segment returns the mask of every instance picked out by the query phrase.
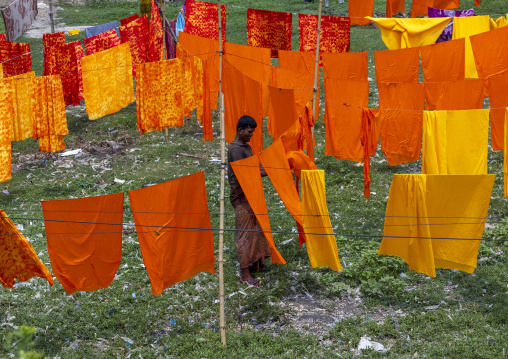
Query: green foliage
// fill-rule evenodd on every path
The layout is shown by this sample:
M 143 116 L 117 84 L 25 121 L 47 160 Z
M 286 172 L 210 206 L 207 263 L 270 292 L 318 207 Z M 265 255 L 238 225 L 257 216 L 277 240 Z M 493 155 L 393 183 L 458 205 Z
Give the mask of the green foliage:
M 9 333 L 6 337 L 2 346 L 5 352 L 15 355 L 16 358 L 23 359 L 35 359 L 42 358 L 42 354 L 30 350 L 34 347 L 35 343 L 33 340 L 34 336 L 38 329 L 28 326 L 22 325 L 17 329 Z

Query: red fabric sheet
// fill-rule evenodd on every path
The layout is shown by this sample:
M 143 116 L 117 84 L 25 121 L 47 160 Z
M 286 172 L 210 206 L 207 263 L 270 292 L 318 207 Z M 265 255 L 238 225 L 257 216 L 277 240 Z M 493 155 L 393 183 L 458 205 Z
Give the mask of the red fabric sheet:
M 58 45 L 66 44 L 65 33 L 63 32 L 58 32 L 56 33 L 47 33 L 43 34 L 43 75 L 46 76 L 51 74 L 50 68 L 56 66 L 55 61 L 57 57 L 48 58 L 47 51 L 47 47 Z
M 277 50 L 291 50 L 292 17 L 291 13 L 269 11 L 263 10 L 251 9 L 249 8 L 247 12 L 247 44 L 250 46 L 268 48 L 272 49 L 272 57 L 277 57 Z
M 91 55 L 97 52 L 103 51 L 119 45 L 122 43 L 115 29 L 112 29 L 98 35 L 87 38 L 84 39 L 85 50 L 87 55 Z
M 321 16 L 321 22 L 320 45 L 320 53 L 325 53 L 350 52 L 350 17 L 326 16 Z M 318 19 L 318 15 L 299 14 L 299 50 L 302 52 L 316 52 Z
M 131 51 L 133 68 L 133 76 L 136 76 L 136 66 L 139 64 L 146 63 L 148 58 L 148 47 L 150 34 L 150 30 L 147 16 L 143 16 L 120 27 L 121 39 L 122 43 L 129 42 Z
M 151 0 L 151 12 L 150 29 L 150 33 L 148 47 L 148 56 L 147 61 L 151 62 L 163 60 L 162 52 L 163 34 L 162 23 L 159 11 L 157 6 L 153 0 Z
M 191 0 L 187 0 L 186 4 L 185 21 L 185 32 L 191 34 L 216 40 L 218 40 L 218 6 L 217 4 L 200 1 Z M 223 46 L 226 41 L 226 5 L 221 5 L 221 27 Z
M 32 72 L 32 67 L 30 49 L 30 45 L 26 44 L 13 42 L 6 42 L 0 42 L 0 62 L 2 62 L 3 72 L 3 77 L 10 77 L 25 73 Z
M 121 26 L 124 25 L 126 25 L 131 22 L 135 20 L 139 19 L 139 14 L 135 14 L 126 18 L 124 18 L 120 20 Z

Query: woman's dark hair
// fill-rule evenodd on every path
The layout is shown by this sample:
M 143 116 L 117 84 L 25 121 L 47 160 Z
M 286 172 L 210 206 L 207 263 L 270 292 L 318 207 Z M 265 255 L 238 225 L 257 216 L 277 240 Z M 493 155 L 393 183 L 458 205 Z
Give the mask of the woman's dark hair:
M 253 129 L 257 127 L 257 124 L 253 117 L 247 115 L 243 115 L 238 121 L 237 126 L 237 131 L 239 131 L 241 129 L 249 128 L 253 128 Z

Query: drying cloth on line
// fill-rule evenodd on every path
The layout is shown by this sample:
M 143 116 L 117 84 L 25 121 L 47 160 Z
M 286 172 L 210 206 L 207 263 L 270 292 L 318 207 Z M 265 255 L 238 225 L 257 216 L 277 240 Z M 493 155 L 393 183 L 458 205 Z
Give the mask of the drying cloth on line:
M 420 50 L 423 74 L 425 83 L 426 82 L 456 81 L 465 79 L 465 39 L 461 39 L 453 40 L 421 47 Z
M 252 46 L 272 49 L 272 57 L 277 57 L 277 50 L 286 50 L 291 51 L 292 17 L 291 13 L 252 9 L 250 7 L 247 11 L 247 45 Z
M 297 177 L 301 177 L 301 170 L 307 169 L 312 170 L 317 168 L 314 162 L 313 148 L 314 144 L 312 136 L 312 129 L 313 123 L 309 122 L 309 118 L 304 116 L 295 121 L 288 130 L 279 137 L 282 139 L 288 162 L 291 169 Z M 303 152 L 305 148 L 307 151 L 308 155 Z
M 139 14 L 135 14 L 128 17 L 124 18 L 123 17 L 120 21 L 121 26 L 126 25 L 131 22 L 138 19 L 139 18 Z
M 22 141 L 33 136 L 33 117 L 34 95 L 34 84 L 33 80 L 35 76 L 35 72 L 31 72 L 29 73 L 15 76 L 10 78 L 13 82 L 14 98 L 14 114 L 12 125 L 12 141 Z
M 112 29 L 98 35 L 88 38 L 84 39 L 85 50 L 87 56 L 94 54 L 98 52 L 106 50 L 121 44 L 121 41 L 117 34 L 117 32 Z
M 169 21 L 165 18 L 165 22 L 166 26 L 164 28 L 165 35 L 164 40 L 165 38 L 166 54 L 167 54 L 166 59 L 172 59 L 176 57 L 176 46 L 177 42 L 174 39 L 171 33 L 175 34 L 176 28 L 176 20 Z
M 380 111 L 377 109 L 372 109 L 364 108 L 362 111 L 361 142 L 364 149 L 364 162 L 363 166 L 364 184 L 364 197 L 369 199 L 370 195 L 370 186 L 371 182 L 370 175 L 370 157 L 375 155 L 380 135 Z
M 508 22 L 506 17 L 504 16 L 502 16 L 496 19 L 490 19 L 491 30 L 501 28 L 507 26 L 508 26 Z
M 219 40 L 218 33 L 218 5 L 214 3 L 202 2 L 204 1 L 186 0 L 185 23 L 185 33 L 207 38 L 215 40 Z M 222 43 L 225 44 L 226 40 L 226 19 L 227 9 L 226 5 L 221 5 L 221 23 Z
M 455 18 L 454 22 L 452 38 L 453 40 L 461 38 L 465 38 L 465 78 L 479 78 L 470 40 L 470 36 L 476 35 L 490 30 L 490 18 L 487 14 L 483 16 L 478 16 Z
M 91 121 L 119 111 L 130 103 L 135 102 L 132 73 L 132 63 L 129 43 L 123 44 L 85 57 L 82 62 L 83 72 L 83 82 L 86 110 Z
M 45 76 L 50 75 L 53 67 L 56 66 L 56 57 L 52 57 L 48 58 L 47 47 L 52 46 L 66 44 L 65 32 L 57 32 L 55 33 L 44 33 L 43 36 L 43 75 Z M 85 47 L 86 45 L 86 39 L 85 41 Z
M 506 73 L 501 75 L 491 76 L 487 81 L 490 96 L 491 118 L 491 143 L 493 151 L 499 151 L 504 149 L 504 128 L 503 124 L 505 120 L 504 115 L 504 107 L 508 107 L 508 92 L 506 89 L 508 82 L 508 73 Z
M 86 28 L 85 30 L 85 34 L 86 38 L 90 38 L 91 37 L 96 36 L 110 30 L 115 30 L 116 33 L 117 31 L 117 35 L 120 35 L 118 31 L 118 25 L 116 20 L 111 22 L 91 27 Z
M 6 7 L 1 10 L 2 12 L 6 34 L 7 41 L 13 42 L 21 35 L 29 29 L 38 14 L 37 4 L 37 0 L 15 0 Z
M 477 175 L 487 174 L 488 135 L 489 125 L 489 109 L 479 109 L 477 110 L 443 111 L 424 111 L 423 120 L 422 163 L 422 174 Z
M 0 182 L 4 182 L 11 179 L 11 148 L 12 128 L 12 124 L 15 119 L 15 95 L 13 81 L 10 79 L 0 79 Z
M 397 50 L 379 51 L 374 52 L 376 80 L 378 85 L 383 82 L 402 83 L 417 83 L 419 76 L 419 48 L 409 48 Z
M 113 194 L 73 199 L 46 201 L 41 201 L 48 246 L 48 251 L 53 272 L 68 294 L 80 291 L 91 291 L 108 287 L 114 278 L 122 258 L 122 241 L 124 192 Z
M 414 83 L 396 84 L 398 83 L 383 83 L 378 84 L 379 94 L 379 105 L 381 112 L 381 148 L 385 155 L 391 167 L 398 164 L 416 161 L 420 158 L 421 143 L 422 137 L 422 119 L 425 101 L 424 84 Z
M 151 18 L 149 27 L 150 35 L 148 41 L 148 48 L 147 61 L 151 62 L 163 60 L 163 30 L 161 17 L 157 6 L 153 0 L 151 0 Z
M 271 230 L 261 176 L 259 164 L 259 158 L 256 156 L 252 156 L 241 160 L 229 162 L 251 208 L 268 243 L 271 253 L 271 259 L 273 263 L 282 264 L 287 264 L 276 248 Z
M 495 75 L 503 74 L 508 72 L 508 27 L 504 27 L 499 29 L 493 30 L 480 34 L 472 36 L 470 38 L 472 48 L 477 69 L 482 78 L 488 78 Z
M 10 77 L 25 73 L 32 72 L 32 60 L 30 50 L 30 45 L 28 44 L 19 43 L 3 41 L 4 42 L 0 42 L 0 62 L 2 63 L 3 73 L 3 77 Z
M 395 174 L 390 189 L 386 211 L 384 229 L 384 236 L 377 254 L 392 255 L 401 258 L 406 262 L 411 270 L 435 277 L 437 268 L 460 270 L 471 274 L 476 267 L 478 250 L 482 237 L 490 201 L 495 175 L 419 175 Z M 465 238 L 478 240 L 461 240 L 444 238 Z
M 475 16 L 474 9 L 462 10 L 448 10 L 440 9 L 429 7 L 428 10 L 428 14 L 429 18 L 444 17 L 452 17 L 450 18 L 459 17 Z M 437 43 L 448 41 L 452 40 L 453 28 L 453 18 L 442 32 L 436 42 Z
M 391 18 L 396 14 L 400 12 L 405 12 L 405 1 L 403 0 L 387 0 L 386 3 L 386 16 L 387 18 Z
M 350 17 L 328 16 L 321 16 L 320 42 L 319 53 L 325 53 L 350 52 Z M 298 14 L 299 28 L 299 50 L 302 52 L 316 52 L 318 20 L 318 15 Z
M 214 246 L 205 184 L 204 171 L 196 173 L 152 186 L 129 191 L 129 197 L 144 264 L 147 270 L 154 295 L 159 295 L 167 288 L 186 280 L 201 272 L 215 273 L 214 262 Z
M 326 53 L 321 55 L 321 60 L 323 64 L 323 72 L 325 77 L 331 77 L 346 80 L 368 81 L 368 64 L 369 62 L 367 52 L 353 52 L 351 53 Z
M 129 42 L 130 46 L 133 68 L 132 66 L 133 75 L 135 78 L 137 66 L 140 64 L 146 63 L 148 59 L 149 42 L 150 34 L 150 30 L 148 22 L 148 17 L 145 15 L 120 27 L 121 41 L 122 43 Z
M 419 16 L 429 16 L 429 8 L 448 9 L 452 9 L 460 7 L 460 0 L 413 0 L 412 8 L 411 13 L 412 18 L 415 18 Z
M 418 19 L 396 18 L 380 18 L 366 17 L 375 23 L 381 32 L 382 39 L 389 50 L 393 50 L 416 47 L 427 45 L 434 44 L 441 33 L 446 26 L 450 22 L 451 18 L 426 18 Z
M 20 232 L 9 218 L 4 218 L 8 215 L 2 210 L 0 210 L 0 220 L 0 282 L 4 288 L 9 288 L 14 289 L 15 279 L 21 282 L 26 281 L 35 276 L 45 279 L 53 286 L 53 277 L 45 265 L 41 262 L 33 248 L 27 239 Z
M 302 173 L 302 202 L 303 228 L 306 233 L 306 245 L 309 258 L 312 268 L 321 267 L 328 267 L 336 271 L 340 271 L 342 267 L 339 260 L 337 245 L 329 215 L 326 198 L 324 170 L 304 170 Z
M 304 52 L 294 51 L 278 50 L 279 68 L 289 70 L 296 72 L 314 74 L 316 56 L 315 52 Z
M 465 110 L 482 109 L 484 100 L 484 80 L 480 79 L 469 79 L 471 80 L 435 82 L 425 83 L 426 110 Z
M 369 16 L 373 16 L 374 6 L 374 0 L 348 0 L 348 13 L 351 20 L 351 25 L 360 25 L 365 26 L 370 24 L 371 20 L 364 18 Z

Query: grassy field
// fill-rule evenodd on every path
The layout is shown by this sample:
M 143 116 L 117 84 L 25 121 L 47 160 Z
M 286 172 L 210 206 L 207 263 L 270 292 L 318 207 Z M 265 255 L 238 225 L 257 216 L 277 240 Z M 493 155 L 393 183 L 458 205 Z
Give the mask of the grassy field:
M 305 249 L 299 249 L 297 234 L 274 234 L 279 251 L 288 262 L 286 266 L 270 265 L 270 271 L 261 275 L 264 287 L 250 290 L 238 284 L 238 268 L 232 235 L 229 231 L 225 239 L 225 259 L 227 346 L 221 346 L 218 328 L 218 275 L 201 274 L 168 289 L 161 296 L 153 296 L 135 233 L 124 235 L 122 263 L 111 286 L 105 289 L 68 295 L 56 280 L 53 287 L 39 277 L 18 285 L 16 290 L 0 290 L 0 335 L 3 343 L 18 342 L 11 335 L 19 334 L 22 324 L 36 328 L 33 350 L 50 358 L 170 358 L 174 357 L 199 358 L 262 357 L 278 358 L 351 357 L 361 354 L 368 357 L 489 358 L 503 357 L 507 349 L 508 295 L 508 242 L 482 242 L 479 253 L 479 266 L 473 275 L 451 270 L 438 270 L 436 279 L 412 272 L 403 261 L 394 257 L 376 255 L 381 238 L 349 237 L 353 234 L 381 235 L 389 188 L 394 173 L 420 173 L 421 161 L 394 167 L 389 166 L 380 150 L 371 162 L 372 194 L 369 200 L 364 199 L 362 167 L 354 163 L 324 156 L 325 128 L 320 120 L 316 125 L 316 165 L 325 171 L 328 207 L 335 231 L 343 270 L 339 273 L 326 269 L 311 269 Z M 220 168 L 216 161 L 220 156 L 218 119 L 214 113 L 214 142 L 203 143 L 201 129 L 193 117 L 182 127 L 169 130 L 169 141 L 165 142 L 163 132 L 140 135 L 136 130 L 135 103 L 119 112 L 94 121 L 88 119 L 83 105 L 68 108 L 69 135 L 65 139 L 67 149 L 83 148 L 85 156 L 78 158 L 41 153 L 35 140 L 12 143 L 13 179 L 6 183 L 8 194 L 0 193 L 1 208 L 14 219 L 45 264 L 50 267 L 40 201 L 123 192 L 204 170 L 213 227 L 218 227 Z M 58 26 L 95 25 L 126 17 L 138 11 L 138 2 L 91 2 L 85 6 L 59 4 Z M 246 43 L 245 16 L 248 7 L 317 14 L 318 4 L 295 0 L 280 1 L 224 0 L 228 6 L 227 37 L 230 42 Z M 488 172 L 497 174 L 484 238 L 508 239 L 507 201 L 503 197 L 503 153 L 488 151 Z M 269 181 L 264 179 L 265 190 L 272 230 L 295 231 L 295 226 Z M 351 28 L 351 51 L 371 51 L 386 49 L 375 26 Z M 506 0 L 485 0 L 475 13 L 497 17 L 508 12 Z M 41 40 L 22 37 L 18 41 L 31 43 L 35 72 L 42 74 Z M 367 350 L 361 353 L 355 349 L 363 335 L 390 348 L 384 353 Z M 331 0 L 330 8 L 323 10 L 326 15 L 347 15 L 347 5 Z M 170 1 L 167 6 L 167 17 L 173 18 L 184 1 Z M 233 208 L 227 203 L 226 227 L 234 228 Z M 124 223 L 133 223 L 130 206 L 127 200 L 124 206 Z M 297 17 L 293 16 L 293 48 L 298 49 Z M 6 358 L 23 344 L 19 342 L 14 348 L 0 349 L 0 357 Z M 370 105 L 377 105 L 377 92 L 372 85 Z M 461 10 L 473 7 L 474 0 L 462 0 Z M 375 11 L 384 13 L 384 1 L 376 0 Z M 373 57 L 371 52 L 370 78 L 375 79 Z M 264 134 L 265 146 L 271 143 L 270 135 Z M 411 2 L 406 0 L 406 9 L 410 10 Z

